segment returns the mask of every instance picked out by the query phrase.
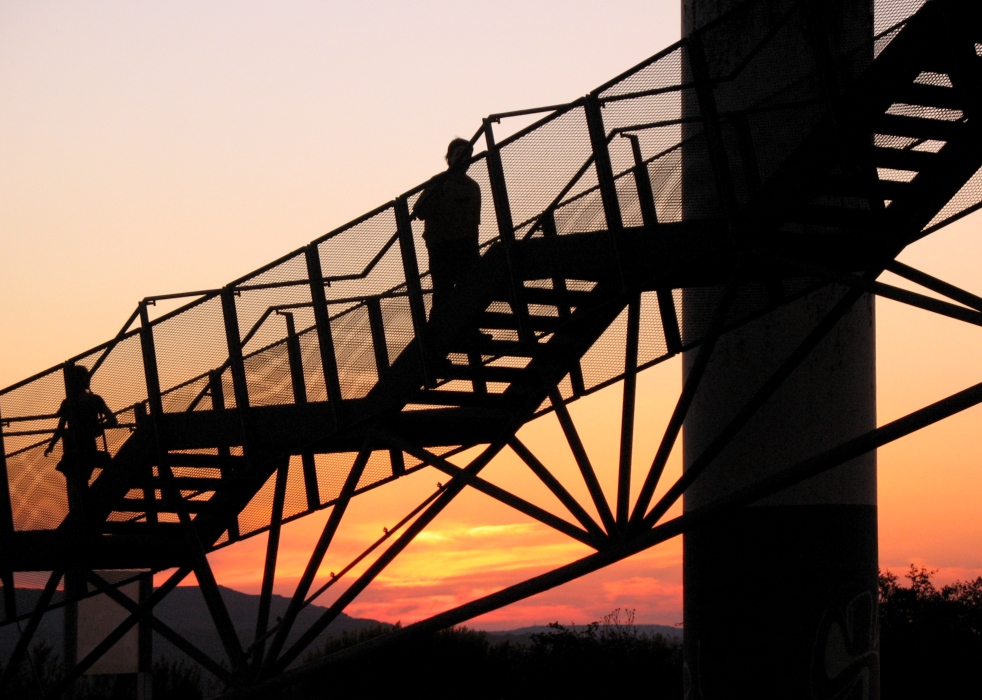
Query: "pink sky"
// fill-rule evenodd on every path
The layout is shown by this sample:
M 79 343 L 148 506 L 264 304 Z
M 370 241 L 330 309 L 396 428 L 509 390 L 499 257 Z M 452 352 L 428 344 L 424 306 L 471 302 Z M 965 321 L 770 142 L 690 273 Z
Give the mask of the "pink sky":
M 5 386 L 111 337 L 144 295 L 219 286 L 385 201 L 438 171 L 448 138 L 472 133 L 489 112 L 560 102 L 574 98 L 679 38 L 678 0 L 615 0 L 605 3 L 506 0 L 493 6 L 474 2 L 361 3 L 263 2 L 76 3 L 10 2 L 0 5 L 0 228 L 0 385 Z M 405 623 L 584 555 L 586 549 L 475 493 L 455 502 L 349 612 Z M 980 408 L 880 451 L 881 566 L 902 571 L 912 562 L 939 569 L 941 581 L 982 574 Z M 882 423 L 981 380 L 978 329 L 882 301 L 878 303 L 878 385 Z M 681 553 L 677 540 L 589 577 L 489 616 L 480 625 L 502 628 L 560 620 L 586 622 L 619 607 L 635 608 L 638 622 L 673 624 L 681 620 Z M 431 490 L 443 476 L 427 471 L 357 500 L 322 571 L 336 569 Z M 978 217 L 973 216 L 914 246 L 901 259 L 980 294 Z M 673 360 L 641 376 L 635 471 L 645 471 L 679 388 L 680 364 Z M 605 486 L 612 483 L 620 389 L 615 387 L 572 408 Z M 242 591 L 258 591 L 264 535 L 212 555 L 221 582 Z M 525 428 L 522 436 L 580 497 L 586 495 L 553 418 Z M 287 595 L 326 516 L 321 513 L 286 527 L 276 591 Z M 557 508 L 513 458 L 506 454 L 488 469 L 487 475 L 546 508 Z M 677 453 L 670 462 L 668 478 L 680 470 Z

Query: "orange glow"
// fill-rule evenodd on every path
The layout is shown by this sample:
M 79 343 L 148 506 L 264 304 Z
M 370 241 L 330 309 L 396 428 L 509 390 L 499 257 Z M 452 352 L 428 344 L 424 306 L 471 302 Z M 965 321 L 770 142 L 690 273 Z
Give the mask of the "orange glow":
M 436 2 L 390 3 L 381 14 L 372 3 L 278 3 L 274 6 L 179 2 L 149 5 L 7 3 L 0 6 L 0 330 L 0 386 L 6 386 L 113 336 L 138 299 L 150 294 L 216 287 L 311 240 L 434 174 L 449 138 L 474 133 L 482 114 L 570 100 L 678 38 L 679 0 L 612 0 L 606 3 L 502 0 L 491 14 Z M 466 492 L 445 511 L 347 611 L 351 614 L 407 623 L 582 557 L 587 548 L 478 493 Z M 982 408 L 976 408 L 879 451 L 880 567 L 903 571 L 911 562 L 939 570 L 940 582 L 982 575 Z M 982 330 L 880 299 L 877 310 L 879 416 L 881 424 L 982 380 Z M 637 622 L 671 624 L 681 621 L 681 541 L 674 540 L 622 563 L 480 619 L 474 625 L 500 629 L 558 621 L 587 622 L 617 607 L 637 609 Z M 429 468 L 355 499 L 318 574 L 318 587 L 448 478 Z M 982 295 L 980 213 L 916 244 L 900 257 L 905 262 Z M 639 377 L 633 488 L 635 497 L 681 388 L 681 365 L 676 358 Z M 621 389 L 613 386 L 570 407 L 610 501 L 615 492 Z M 525 426 L 519 435 L 583 504 L 590 498 L 554 417 Z M 289 596 L 329 515 L 325 511 L 284 526 L 275 591 Z M 260 587 L 266 538 L 263 534 L 210 555 L 219 583 L 254 594 Z M 563 517 L 564 509 L 511 452 L 505 451 L 484 471 L 484 477 Z M 681 474 L 678 448 L 668 463 L 659 494 Z M 363 563 L 318 602 L 328 604 L 367 566 Z M 602 51 L 583 51 L 604 36 Z

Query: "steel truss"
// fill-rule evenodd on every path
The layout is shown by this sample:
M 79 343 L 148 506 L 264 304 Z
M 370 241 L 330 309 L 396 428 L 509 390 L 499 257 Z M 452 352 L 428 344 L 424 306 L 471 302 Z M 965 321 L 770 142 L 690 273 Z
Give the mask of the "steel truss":
M 982 325 L 982 298 L 895 260 L 905 246 L 982 206 L 982 188 L 970 184 L 982 164 L 982 10 L 964 0 L 933 0 L 851 55 L 863 67 L 853 85 L 841 85 L 816 26 L 811 0 L 796 1 L 732 74 L 714 75 L 708 60 L 715 24 L 572 103 L 544 108 L 541 121 L 498 143 L 492 126 L 510 114 L 491 115 L 473 138 L 486 146 L 471 165 L 494 211 L 479 266 L 444 308 L 430 309 L 429 274 L 420 271 L 420 231 L 410 207 L 423 186 L 224 288 L 192 293 L 190 304 L 153 320 L 149 308 L 164 297 L 146 298 L 112 341 L 0 393 L 0 570 L 6 623 L 28 622 L 0 681 L 0 693 L 24 658 L 44 612 L 98 592 L 120 604 L 130 615 L 94 650 L 69 668 L 48 697 L 58 697 L 141 619 L 225 684 L 224 698 L 258 697 L 349 661 L 454 625 L 561 585 L 712 521 L 982 402 L 982 383 L 823 452 L 702 508 L 668 519 L 670 509 L 856 303 L 872 294 L 969 324 Z M 594 550 L 584 558 L 349 649 L 297 665 L 314 640 L 466 489 L 477 491 Z M 720 336 L 812 293 L 831 289 L 839 299 L 686 471 L 655 500 L 667 464 Z M 55 512 L 24 484 L 26 473 L 39 481 L 51 467 L 37 456 L 52 435 L 53 402 L 13 400 L 83 363 L 96 378 L 119 372 L 118 357 L 130 357 L 145 390 L 122 411 L 107 449 L 111 456 L 72 509 Z M 448 479 L 321 586 L 316 578 L 353 498 L 425 467 L 444 473 Z M 631 503 L 638 372 L 684 351 L 696 355 L 636 499 Z M 206 554 L 265 530 L 268 535 L 256 629 L 247 647 L 234 628 Z M 622 387 L 616 490 L 606 494 L 566 404 L 616 382 Z M 814 52 L 798 76 L 753 103 L 733 108 L 731 90 L 744 70 L 781 32 L 803 32 Z M 282 523 L 330 506 L 329 516 L 282 619 L 269 623 Z M 215 660 L 152 615 L 153 608 L 193 571 L 227 657 Z M 522 144 L 558 128 L 563 143 L 575 127 L 581 130 L 582 159 L 568 164 L 560 183 L 531 203 L 513 164 L 527 155 Z M 554 412 L 590 499 L 584 504 L 516 434 L 523 424 Z M 555 514 L 484 478 L 481 471 L 505 449 L 514 453 L 565 510 Z M 788 142 L 782 167 L 765 176 L 754 162 L 753 125 L 781 111 L 805 124 Z M 174 571 L 148 599 L 134 603 L 99 570 Z M 671 208 L 682 168 L 707 175 L 705 190 L 684 193 L 714 201 L 709 217 Z M 191 369 L 174 365 L 174 337 L 201 338 L 204 329 L 220 337 L 219 348 Z M 676 291 L 708 287 L 718 292 L 711 319 L 680 319 Z M 42 591 L 31 612 L 17 610 L 14 573 L 48 571 Z M 588 354 L 621 328 L 623 343 L 599 380 L 589 373 Z M 299 613 L 343 582 L 347 586 L 307 629 L 296 630 Z M 652 104 L 665 95 L 693 103 L 698 118 L 660 112 Z M 74 571 L 94 589 L 56 596 L 62 578 Z M 878 281 L 887 270 L 949 301 Z M 173 333 L 180 323 L 211 313 L 214 323 Z M 244 516 L 256 502 L 269 508 L 259 524 Z M 478 453 L 461 467 L 449 459 L 474 447 Z M 325 466 L 318 458 L 345 454 L 350 462 Z M 646 329 L 659 331 L 659 352 L 652 353 Z M 673 79 L 650 77 L 677 63 Z M 738 13 L 778 0 L 753 0 Z

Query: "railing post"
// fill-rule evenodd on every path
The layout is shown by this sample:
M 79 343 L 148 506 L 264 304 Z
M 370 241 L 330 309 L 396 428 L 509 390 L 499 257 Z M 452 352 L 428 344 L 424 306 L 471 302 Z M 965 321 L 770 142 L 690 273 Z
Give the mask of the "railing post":
M 587 96 L 584 106 L 587 124 L 594 160 L 611 249 L 615 264 L 622 283 L 626 282 L 618 242 L 618 234 L 624 229 L 609 150 L 606 130 L 604 126 L 600 100 L 595 93 Z
M 319 251 L 316 244 L 309 244 L 305 250 L 305 256 L 317 335 L 319 343 L 320 355 L 329 405 L 336 425 L 340 424 L 342 395 L 338 373 L 338 368 L 324 289 L 323 274 Z
M 165 500 L 171 502 L 178 514 L 186 550 L 193 564 L 193 570 L 198 580 L 200 589 L 215 623 L 234 670 L 240 667 L 243 656 L 240 642 L 236 636 L 202 544 L 188 512 L 186 504 L 176 484 L 169 463 L 169 457 L 161 432 L 160 420 L 163 414 L 161 392 L 153 334 L 145 301 L 140 306 L 141 327 L 140 332 L 144 371 L 147 388 L 154 447 L 157 459 L 159 476 Z M 225 313 L 226 337 L 239 339 L 237 321 L 229 328 L 229 319 Z M 223 290 L 222 297 L 223 313 L 227 307 L 226 296 L 235 306 L 230 290 Z M 233 348 L 230 342 L 230 355 Z
M 560 318 L 563 322 L 568 321 L 572 313 L 571 304 L 567 303 L 567 289 L 565 277 L 554 277 L 552 280 L 553 288 L 557 295 L 557 310 Z M 581 364 L 578 359 L 573 364 L 569 374 L 574 397 L 582 397 L 585 393 L 585 388 Z M 555 238 L 558 234 L 555 219 L 554 210 L 549 209 L 541 216 L 540 227 L 545 238 Z
M 515 244 L 514 225 L 500 151 L 495 141 L 492 120 L 484 119 L 484 133 L 487 150 L 486 159 L 490 185 L 500 239 L 508 272 L 512 305 L 516 317 L 518 334 L 522 342 L 535 342 L 529 318 L 528 306 L 525 300 L 524 281 L 521 275 L 521 265 L 517 253 Z
M 380 379 L 389 366 L 388 348 L 384 330 L 384 321 L 379 297 L 369 297 L 366 302 L 375 361 L 377 373 Z
M 643 224 L 647 228 L 652 229 L 658 224 L 656 204 L 647 166 L 644 160 L 638 136 L 634 134 L 622 134 L 630 141 L 634 163 L 634 177 L 638 195 Z
M 236 290 L 230 287 L 224 287 L 221 293 L 221 302 L 224 328 L 229 356 L 229 363 L 237 409 L 240 416 L 244 417 L 249 407 L 249 399 L 240 332 L 235 302 Z
M 415 342 L 421 357 L 425 386 L 432 388 L 435 384 L 429 370 L 425 335 L 426 323 L 426 314 L 422 291 L 416 250 L 408 204 L 406 197 L 397 197 L 394 203 L 395 215 L 400 249 L 415 338 Z
M 163 413 L 161 391 L 152 325 L 149 319 L 146 301 L 140 303 L 140 318 L 141 322 L 140 335 L 143 365 L 148 399 L 148 406 L 153 427 L 156 431 L 158 417 Z
M 158 459 L 158 473 L 160 469 L 159 461 L 165 458 L 165 452 L 162 447 L 159 431 L 159 416 L 163 414 L 161 391 L 152 325 L 149 319 L 146 300 L 139 305 L 141 351 L 148 399 L 146 404 L 150 414 L 150 428 L 154 446 Z M 148 506 L 146 514 L 148 523 L 158 523 L 158 515 L 154 510 L 157 490 L 154 483 L 152 466 L 147 469 L 148 488 L 144 488 L 144 499 Z M 146 424 L 142 405 L 135 405 L 134 410 L 135 420 L 139 428 Z
M 299 337 L 296 332 L 293 314 L 288 312 L 279 312 L 285 318 L 287 330 L 287 348 L 295 405 L 304 405 L 308 403 Z M 319 489 L 316 472 L 316 465 L 312 453 L 302 453 L 301 458 L 306 497 L 308 506 L 312 511 L 320 506 Z

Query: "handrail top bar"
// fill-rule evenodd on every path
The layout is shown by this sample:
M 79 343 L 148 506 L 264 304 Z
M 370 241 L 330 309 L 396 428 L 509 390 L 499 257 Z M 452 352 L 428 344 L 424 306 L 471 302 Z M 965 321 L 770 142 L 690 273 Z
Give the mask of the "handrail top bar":
M 486 121 L 491 121 L 497 123 L 502 119 L 539 113 L 555 111 L 570 107 L 572 105 L 581 101 L 582 98 L 569 103 L 564 103 L 540 107 L 523 109 L 491 114 L 486 117 Z
M 166 294 L 149 296 L 144 298 L 140 303 L 148 303 L 152 304 L 157 301 L 197 296 L 201 296 L 212 295 L 220 293 L 221 289 L 210 289 L 187 292 L 181 292 Z
M 602 96 L 604 92 L 684 47 L 692 36 L 702 36 L 735 15 L 759 4 L 764 0 L 748 0 L 739 6 L 697 29 L 688 37 L 684 37 L 597 87 L 586 95 L 571 102 L 491 114 L 483 120 L 481 126 L 470 140 L 473 145 L 490 127 L 490 123 L 498 123 L 502 119 L 532 114 L 551 113 L 497 143 L 499 149 L 529 134 L 548 122 L 583 104 L 588 99 L 598 99 L 602 104 L 683 90 L 695 84 L 690 82 L 614 95 Z M 424 189 L 441 173 L 416 186 L 397 197 L 315 239 L 309 243 L 229 283 L 222 288 L 148 296 L 141 301 L 140 305 L 152 304 L 158 301 L 194 297 L 198 298 L 154 320 L 151 325 L 156 325 L 216 296 L 224 289 L 235 289 L 249 280 L 303 253 L 310 246 L 316 246 L 394 207 L 396 200 L 410 197 Z M 4 396 L 29 384 L 61 370 L 65 365 L 76 361 L 131 337 L 140 331 L 134 329 L 74 356 L 63 363 L 44 370 L 0 390 L 0 396 Z M 616 128 L 607 137 L 609 142 L 616 135 L 658 126 L 683 123 L 688 120 L 679 119 Z M 907 16 L 872 36 L 874 42 L 895 32 L 911 19 Z M 922 232 L 923 236 L 982 206 L 978 205 L 965 212 L 957 214 Z M 258 289 L 275 286 L 290 286 L 293 282 L 255 285 L 243 285 L 244 290 L 250 288 Z M 809 0 L 793 1 L 788 16 Z M 485 150 L 470 159 L 471 165 L 487 156 Z M 732 75 L 718 77 L 714 82 L 719 83 L 732 79 Z M 926 0 L 924 6 L 929 5 L 937 0 Z M 741 66 L 733 71 L 739 73 Z

